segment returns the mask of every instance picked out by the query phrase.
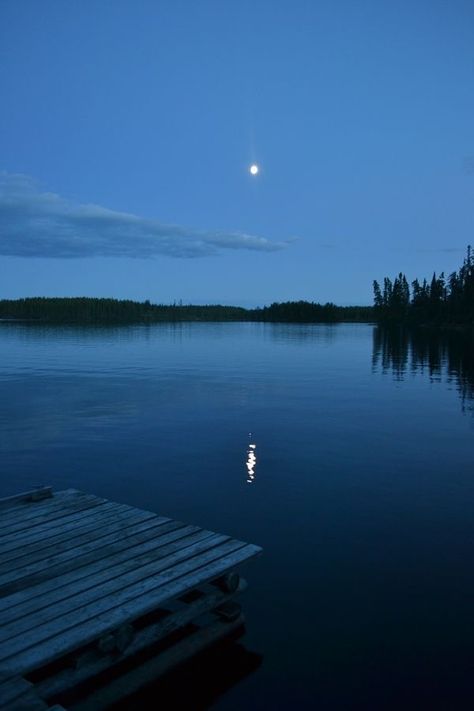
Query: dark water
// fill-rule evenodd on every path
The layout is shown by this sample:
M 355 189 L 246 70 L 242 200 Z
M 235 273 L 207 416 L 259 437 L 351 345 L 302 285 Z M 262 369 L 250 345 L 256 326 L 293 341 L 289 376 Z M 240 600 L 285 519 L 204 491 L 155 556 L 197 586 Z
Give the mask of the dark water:
M 46 482 L 59 489 L 71 486 L 261 544 L 265 554 L 246 568 L 249 587 L 243 599 L 248 631 L 231 659 L 241 682 L 208 690 L 216 709 L 472 708 L 474 573 L 474 361 L 472 345 L 460 334 L 444 337 L 387 333 L 368 325 L 183 324 L 109 329 L 57 329 L 5 324 L 0 327 L 0 497 Z M 262 659 L 245 670 L 245 649 Z M 213 678 L 208 669 L 201 672 L 206 681 Z M 255 464 L 249 463 L 249 451 L 255 453 Z

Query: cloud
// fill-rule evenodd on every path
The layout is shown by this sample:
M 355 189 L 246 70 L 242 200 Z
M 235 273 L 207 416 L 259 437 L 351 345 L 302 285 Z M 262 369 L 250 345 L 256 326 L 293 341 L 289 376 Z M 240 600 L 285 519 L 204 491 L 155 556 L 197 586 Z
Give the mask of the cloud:
M 27 175 L 0 172 L 0 256 L 66 258 L 93 257 L 126 257 L 147 258 L 159 255 L 181 258 L 189 258 L 216 255 L 228 250 L 248 250 L 268 252 L 284 248 L 287 243 L 271 241 L 265 238 L 235 231 L 204 231 L 173 225 L 165 225 L 157 221 L 108 209 L 98 205 L 77 203 L 66 199 L 54 193 L 42 192 L 36 182 Z

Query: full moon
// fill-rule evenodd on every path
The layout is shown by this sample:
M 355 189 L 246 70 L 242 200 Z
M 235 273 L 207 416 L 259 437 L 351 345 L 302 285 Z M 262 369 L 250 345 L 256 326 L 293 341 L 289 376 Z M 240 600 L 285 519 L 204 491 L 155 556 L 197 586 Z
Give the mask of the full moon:
M 252 164 L 249 169 L 251 175 L 257 175 L 259 171 L 259 166 L 256 164 Z

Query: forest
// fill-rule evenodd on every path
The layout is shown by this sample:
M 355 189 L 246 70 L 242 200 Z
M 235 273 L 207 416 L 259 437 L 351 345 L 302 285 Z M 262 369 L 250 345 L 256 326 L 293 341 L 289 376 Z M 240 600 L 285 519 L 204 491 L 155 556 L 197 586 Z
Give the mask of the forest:
M 236 321 L 313 322 L 365 321 L 373 319 L 373 307 L 340 307 L 330 303 L 323 305 L 305 301 L 274 303 L 263 308 L 247 309 L 239 307 L 218 305 L 188 305 L 178 304 L 168 305 L 107 298 L 90 298 L 86 297 L 62 298 L 33 297 L 14 300 L 0 300 L 0 319 L 55 323 L 142 323 L 188 321 Z
M 282 302 L 275 302 L 268 306 L 250 309 L 236 306 L 214 305 L 154 304 L 148 300 L 140 302 L 110 298 L 75 297 L 35 297 L 12 300 L 0 300 L 0 320 L 73 324 L 108 323 L 141 323 L 195 321 L 239 321 L 304 323 L 369 322 L 415 325 L 474 325 L 474 255 L 469 245 L 466 256 L 460 268 L 446 278 L 444 272 L 422 281 L 415 279 L 410 285 L 404 273 L 399 273 L 393 281 L 386 276 L 381 286 L 377 281 L 373 282 L 374 306 L 338 306 L 332 303 L 322 304 L 303 300 Z
M 416 278 L 411 284 L 411 288 L 405 275 L 401 272 L 393 281 L 385 276 L 382 287 L 377 281 L 373 281 L 374 297 L 374 311 L 376 320 L 380 322 L 434 325 L 446 325 L 450 324 L 467 325 L 474 325 L 474 258 L 472 250 L 468 245 L 466 255 L 460 268 L 452 273 L 446 278 L 443 271 L 437 276 L 435 272 L 430 280 L 423 279 L 422 283 Z

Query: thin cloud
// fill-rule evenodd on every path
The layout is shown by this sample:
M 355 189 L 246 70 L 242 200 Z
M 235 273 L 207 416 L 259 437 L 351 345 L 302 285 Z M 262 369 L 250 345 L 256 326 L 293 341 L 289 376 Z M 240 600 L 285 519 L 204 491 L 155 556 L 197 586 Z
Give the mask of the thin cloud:
M 227 250 L 248 250 L 270 252 L 284 248 L 287 243 L 271 241 L 265 238 L 236 231 L 204 231 L 173 225 L 166 225 L 154 220 L 112 210 L 97 205 L 76 203 L 54 193 L 42 192 L 37 183 L 28 176 L 3 172 L 0 176 L 0 254 L 4 256 L 64 258 L 97 257 L 124 257 L 147 258 L 162 255 L 178 258 L 192 258 L 222 254 Z

